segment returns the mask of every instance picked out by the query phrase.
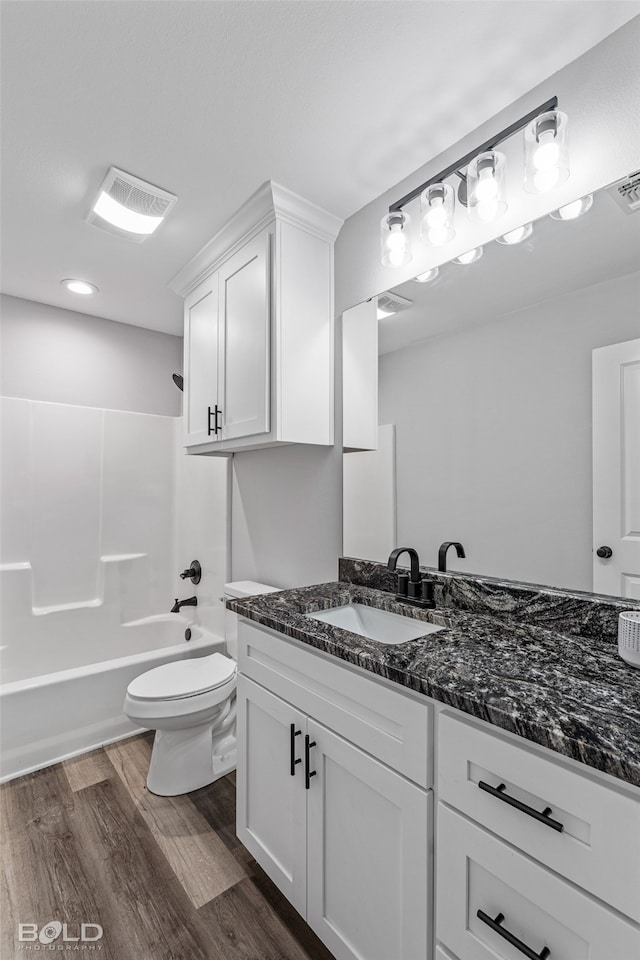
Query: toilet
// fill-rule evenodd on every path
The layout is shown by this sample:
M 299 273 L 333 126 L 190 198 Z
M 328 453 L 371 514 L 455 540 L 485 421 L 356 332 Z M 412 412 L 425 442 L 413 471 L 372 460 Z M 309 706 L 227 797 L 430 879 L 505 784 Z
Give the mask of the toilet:
M 136 725 L 156 731 L 146 786 L 152 793 L 162 796 L 177 796 L 206 786 L 234 769 L 236 764 L 236 721 L 237 615 L 227 610 L 225 614 L 226 654 L 218 653 L 164 664 L 138 676 L 128 686 L 123 709 L 127 717 Z M 236 581 L 224 585 L 225 599 L 240 598 L 275 592 L 278 588 L 252 581 Z

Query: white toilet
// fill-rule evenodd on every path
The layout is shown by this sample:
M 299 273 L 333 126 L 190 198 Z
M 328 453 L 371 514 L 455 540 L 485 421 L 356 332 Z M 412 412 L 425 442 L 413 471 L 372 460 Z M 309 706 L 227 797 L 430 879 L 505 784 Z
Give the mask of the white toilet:
M 147 783 L 150 792 L 163 796 L 176 796 L 201 788 L 234 769 L 236 764 L 236 718 L 237 616 L 227 610 L 225 614 L 225 634 L 227 654 L 215 653 L 209 656 L 175 661 L 155 668 L 135 678 L 128 686 L 123 711 L 131 721 L 138 726 L 156 730 Z M 251 581 L 238 581 L 224 585 L 225 598 L 239 598 L 274 592 L 277 588 Z

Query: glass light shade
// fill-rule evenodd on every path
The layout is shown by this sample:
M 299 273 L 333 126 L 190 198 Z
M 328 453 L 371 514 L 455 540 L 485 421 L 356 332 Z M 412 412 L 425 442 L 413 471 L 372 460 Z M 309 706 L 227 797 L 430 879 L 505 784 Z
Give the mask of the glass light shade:
M 86 281 L 69 278 L 61 281 L 61 285 L 65 287 L 71 292 L 81 295 L 92 295 L 98 292 L 98 287 Z
M 502 236 L 497 238 L 498 243 L 506 245 L 515 245 L 520 243 L 529 238 L 533 231 L 533 225 L 531 222 L 523 225 L 508 232 Z
M 464 253 L 458 257 L 453 259 L 451 262 L 463 265 L 468 265 L 480 259 L 483 253 L 483 247 L 478 247 Z
M 568 179 L 570 173 L 567 134 L 568 116 L 560 111 L 549 111 L 538 116 L 525 128 L 524 137 L 525 161 L 524 184 L 526 191 L 534 193 L 544 193 L 555 189 Z
M 441 246 L 451 241 L 455 236 L 453 222 L 455 203 L 455 194 L 451 185 L 443 183 L 435 183 L 426 188 L 420 196 L 421 213 L 420 230 L 421 239 L 426 243 L 432 246 Z
M 398 267 L 410 263 L 412 259 L 410 228 L 410 216 L 402 211 L 388 213 L 382 218 L 380 230 L 381 250 L 381 261 L 383 266 Z
M 467 169 L 467 203 L 470 216 L 474 219 L 483 222 L 491 222 L 505 213 L 508 207 L 506 196 L 506 160 L 505 155 L 497 151 L 488 151 L 477 156 L 469 165 Z
M 590 210 L 593 204 L 593 195 L 589 194 L 577 200 L 563 206 L 549 215 L 554 219 L 561 220 L 573 220 L 578 218 Z
M 415 282 L 423 283 L 427 283 L 432 282 L 438 277 L 439 273 L 439 267 L 435 267 L 431 269 L 414 277 Z

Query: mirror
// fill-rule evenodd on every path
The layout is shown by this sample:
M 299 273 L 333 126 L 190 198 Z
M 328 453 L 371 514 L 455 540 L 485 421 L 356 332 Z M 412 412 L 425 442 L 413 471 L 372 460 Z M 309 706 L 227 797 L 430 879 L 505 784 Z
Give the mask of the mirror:
M 640 599 L 640 176 L 626 197 L 616 184 L 595 194 L 591 209 L 577 220 L 557 220 L 547 216 L 534 223 L 531 236 L 515 246 L 491 242 L 474 264 L 446 263 L 433 283 L 405 282 L 378 297 L 379 305 L 399 297 L 399 312 L 378 319 L 378 423 L 383 426 L 378 451 L 344 453 L 344 554 L 385 562 L 392 547 L 407 544 L 417 547 L 422 565 L 437 566 L 438 546 L 444 541 L 461 541 L 467 553 L 463 561 L 450 550 L 447 568 L 478 575 Z M 612 557 L 597 557 L 597 548 L 611 546 Z

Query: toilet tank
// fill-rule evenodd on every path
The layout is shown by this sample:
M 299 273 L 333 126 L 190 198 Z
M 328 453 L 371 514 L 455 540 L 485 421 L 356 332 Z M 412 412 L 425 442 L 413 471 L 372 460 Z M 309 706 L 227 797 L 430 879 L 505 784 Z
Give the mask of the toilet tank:
M 276 592 L 280 592 L 279 588 L 253 581 L 236 581 L 225 584 L 224 589 L 225 600 L 249 597 Z M 237 642 L 238 626 L 238 616 L 227 608 L 225 612 L 225 636 L 227 652 L 235 661 L 238 656 Z

